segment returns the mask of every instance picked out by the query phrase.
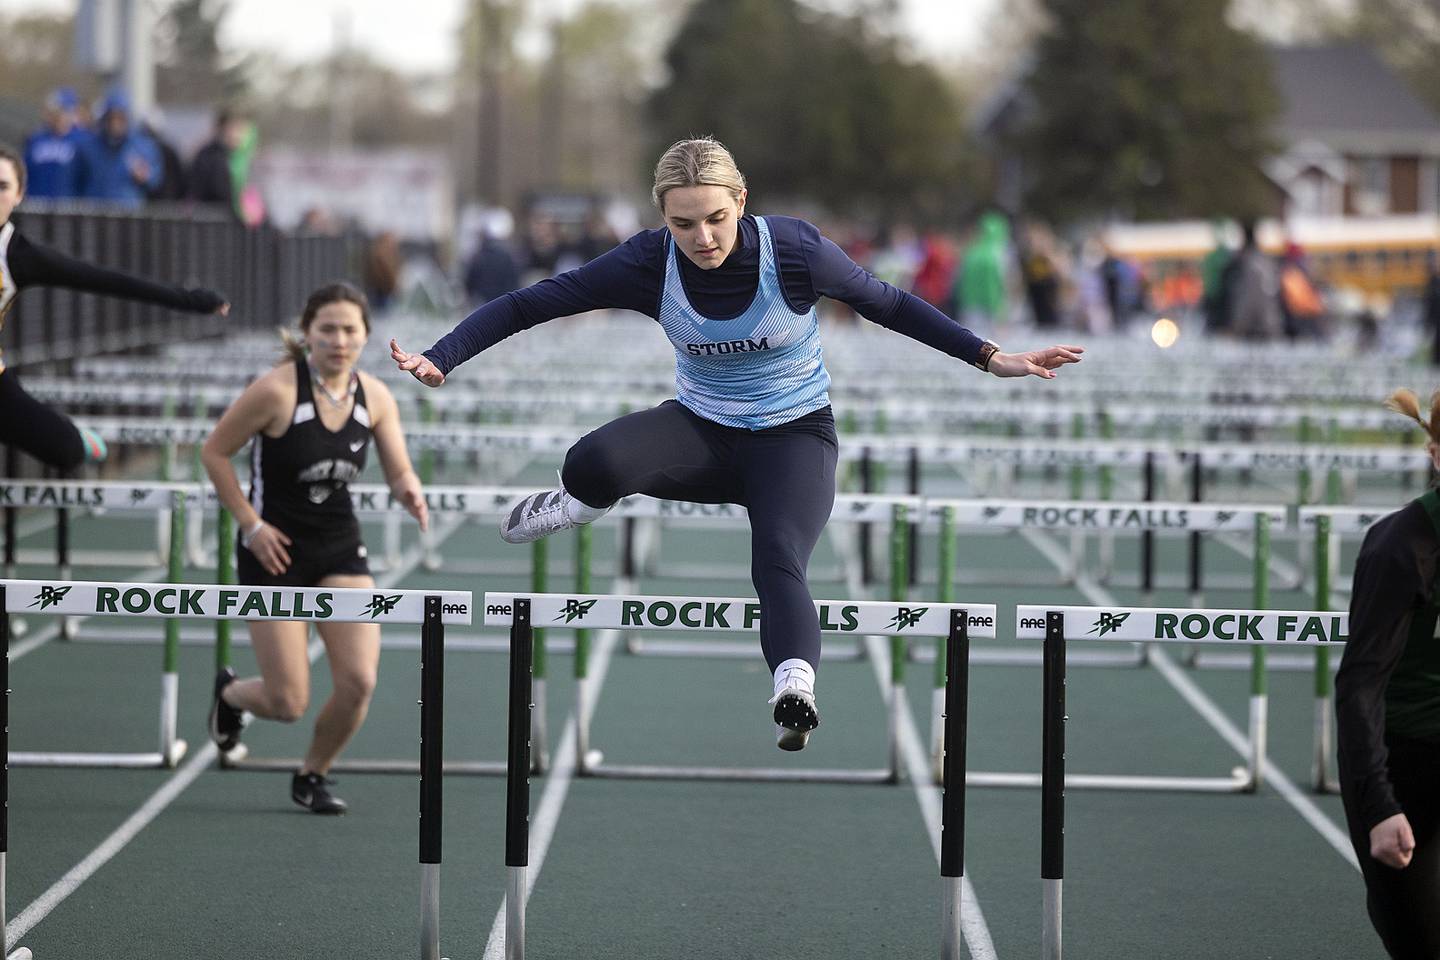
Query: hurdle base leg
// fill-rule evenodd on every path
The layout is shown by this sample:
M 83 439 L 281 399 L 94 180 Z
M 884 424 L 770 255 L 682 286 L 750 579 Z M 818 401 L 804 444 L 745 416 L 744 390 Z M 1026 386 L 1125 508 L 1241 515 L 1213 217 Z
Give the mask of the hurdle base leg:
M 1333 776 L 1330 767 L 1330 759 L 1334 744 L 1334 714 L 1332 709 L 1333 699 L 1329 696 L 1315 698 L 1315 752 L 1312 762 L 1312 790 L 1318 794 L 1340 794 L 1340 786 L 1337 778 Z
M 423 863 L 421 881 L 420 955 L 422 960 L 440 960 L 439 941 L 439 895 L 440 865 L 436 863 Z
M 961 922 L 963 877 L 952 877 L 942 876 L 942 937 L 941 960 L 963 960 L 964 955 L 962 951 L 963 937 Z
M 513 866 L 508 868 L 506 903 L 505 960 L 524 960 L 525 950 L 525 912 L 526 880 L 527 866 Z
M 1268 696 L 1264 694 L 1252 694 L 1249 703 L 1250 756 L 1248 762 L 1248 770 L 1250 781 L 1249 792 L 1257 792 L 1263 783 L 1263 772 L 1267 754 L 1268 720 Z
M 1042 960 L 1061 960 L 1062 954 L 1061 924 L 1062 916 L 1062 879 L 1043 879 L 1043 913 Z

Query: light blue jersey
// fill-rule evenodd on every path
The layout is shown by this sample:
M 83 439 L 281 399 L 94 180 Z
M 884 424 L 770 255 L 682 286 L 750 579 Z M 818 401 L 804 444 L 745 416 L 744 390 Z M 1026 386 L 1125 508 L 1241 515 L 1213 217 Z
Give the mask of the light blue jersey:
M 756 217 L 760 246 L 758 289 L 749 307 L 740 316 L 727 320 L 708 319 L 692 306 L 683 288 L 676 246 L 670 239 L 658 321 L 675 348 L 677 400 L 699 416 L 722 425 L 759 430 L 783 424 L 828 405 L 830 378 L 823 362 L 817 315 L 813 306 L 805 313 L 795 313 L 784 298 L 770 232 L 764 218 Z

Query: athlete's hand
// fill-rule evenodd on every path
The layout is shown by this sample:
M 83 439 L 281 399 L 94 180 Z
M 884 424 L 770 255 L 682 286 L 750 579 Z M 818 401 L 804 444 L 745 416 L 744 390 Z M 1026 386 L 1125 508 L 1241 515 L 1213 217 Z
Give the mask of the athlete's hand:
M 279 576 L 287 570 L 292 561 L 287 549 L 292 543 L 291 539 L 277 528 L 263 520 L 259 529 L 251 536 L 247 547 L 269 574 Z
M 1011 354 L 996 352 L 989 361 L 988 372 L 998 377 L 1012 377 L 1035 376 L 1047 379 L 1055 378 L 1054 370 L 1066 364 L 1080 362 L 1084 348 L 1076 345 L 1056 345 L 1043 349 Z
M 419 381 L 430 387 L 438 387 L 445 382 L 445 376 L 424 354 L 411 354 L 402 350 L 393 337 L 390 341 L 392 357 L 397 363 L 400 369 L 411 373 Z
M 1373 858 L 1395 869 L 1403 869 L 1408 866 L 1412 859 L 1415 846 L 1415 838 L 1410 824 L 1404 812 L 1390 816 L 1370 829 L 1370 853 Z
M 396 498 L 417 521 L 422 531 L 428 530 L 428 507 L 423 495 L 418 477 L 412 471 L 408 477 L 401 481 L 393 491 Z

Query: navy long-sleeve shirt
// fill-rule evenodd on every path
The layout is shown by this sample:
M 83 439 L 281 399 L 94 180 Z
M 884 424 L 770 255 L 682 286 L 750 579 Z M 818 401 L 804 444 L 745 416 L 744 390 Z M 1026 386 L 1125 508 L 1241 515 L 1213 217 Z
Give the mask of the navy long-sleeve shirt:
M 627 309 L 658 318 L 665 268 L 667 230 L 662 228 L 642 232 L 583 266 L 486 303 L 424 353 L 444 374 L 505 338 L 549 320 L 595 309 Z M 786 302 L 797 312 L 805 312 L 824 295 L 847 304 L 867 319 L 970 363 L 978 360 L 983 340 L 922 300 L 869 274 L 808 222 L 792 217 L 768 217 Z M 754 298 L 759 284 L 759 239 L 754 217 L 741 217 L 735 248 L 718 268 L 702 270 L 683 255 L 677 256 L 685 291 L 692 305 L 705 316 L 720 321 L 740 316 Z

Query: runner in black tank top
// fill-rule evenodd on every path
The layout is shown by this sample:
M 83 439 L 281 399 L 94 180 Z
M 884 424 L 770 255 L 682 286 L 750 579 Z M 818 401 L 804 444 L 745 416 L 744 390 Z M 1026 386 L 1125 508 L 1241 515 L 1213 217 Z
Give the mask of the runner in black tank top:
M 373 588 L 347 486 L 363 469 L 371 438 L 392 494 L 426 529 L 427 514 L 421 486 L 406 453 L 396 401 L 382 382 L 354 369 L 370 331 L 365 296 L 349 285 L 338 282 L 313 292 L 301 316 L 304 344 L 286 342 L 293 359 L 258 377 L 226 411 L 205 444 L 201 458 L 223 504 L 234 515 L 242 544 L 237 553 L 242 584 Z M 316 718 L 314 738 L 291 784 L 293 800 L 315 813 L 344 813 L 345 803 L 330 793 L 326 773 L 366 716 L 377 675 L 381 632 L 375 623 L 317 623 L 326 648 L 334 692 Z M 238 748 L 244 713 L 291 723 L 306 714 L 310 692 L 307 623 L 295 621 L 248 621 L 249 630 L 261 677 L 239 680 L 228 667 L 216 677 L 209 733 L 223 752 Z M 253 443 L 251 496 L 243 493 L 232 460 L 247 443 Z
M 274 439 L 260 432 L 252 444 L 249 502 L 261 519 L 289 536 L 291 565 L 283 574 L 270 575 L 246 546 L 237 544 L 237 567 L 240 584 L 312 586 L 329 574 L 368 575 L 370 571 L 347 486 L 363 471 L 372 434 L 364 389 L 357 374 L 352 372 L 354 407 L 341 428 L 332 432 L 320 419 L 308 362 L 296 360 L 296 405 L 287 432 Z

